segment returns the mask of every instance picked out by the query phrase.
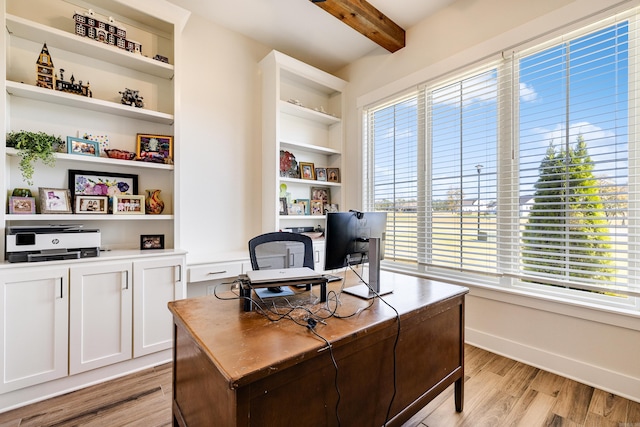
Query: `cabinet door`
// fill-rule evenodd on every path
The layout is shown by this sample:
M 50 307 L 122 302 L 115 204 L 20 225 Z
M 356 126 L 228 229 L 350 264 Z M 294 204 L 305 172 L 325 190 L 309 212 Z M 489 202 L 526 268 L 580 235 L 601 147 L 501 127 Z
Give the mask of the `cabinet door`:
M 132 264 L 128 262 L 89 264 L 70 268 L 70 331 L 69 344 L 70 374 L 74 374 L 130 359 L 132 355 L 132 295 L 131 276 Z
M 0 299 L 3 314 L 0 318 L 0 344 L 2 348 L 0 364 L 3 368 L 3 380 L 0 386 L 0 393 L 6 392 L 67 376 L 68 356 L 68 312 L 69 296 L 68 268 L 49 268 L 45 269 L 33 268 L 28 270 L 22 269 L 18 272 L 3 270 L 0 276 L 0 284 L 2 288 Z
M 314 266 L 314 269 L 319 272 L 323 272 L 324 270 L 325 249 L 325 245 L 324 241 L 314 241 L 313 244 Z
M 133 352 L 134 358 L 173 347 L 173 320 L 170 312 L 167 307 L 168 302 L 186 297 L 186 281 L 183 276 L 184 268 L 184 256 L 135 261 L 133 266 L 134 278 L 134 325 Z

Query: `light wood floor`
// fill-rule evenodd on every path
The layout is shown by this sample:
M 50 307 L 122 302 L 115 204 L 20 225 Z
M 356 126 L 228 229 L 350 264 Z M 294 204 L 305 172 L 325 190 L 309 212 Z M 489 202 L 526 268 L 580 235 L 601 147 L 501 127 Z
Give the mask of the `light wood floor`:
M 486 427 L 519 426 L 527 427 L 556 426 L 640 427 L 640 404 L 471 346 L 467 345 L 465 359 L 465 400 L 463 413 L 456 413 L 453 398 L 453 387 L 449 388 L 406 423 L 405 427 L 442 427 L 461 426 Z M 0 414 L 0 427 L 27 426 L 170 426 L 172 422 L 171 411 L 171 363 L 15 410 Z

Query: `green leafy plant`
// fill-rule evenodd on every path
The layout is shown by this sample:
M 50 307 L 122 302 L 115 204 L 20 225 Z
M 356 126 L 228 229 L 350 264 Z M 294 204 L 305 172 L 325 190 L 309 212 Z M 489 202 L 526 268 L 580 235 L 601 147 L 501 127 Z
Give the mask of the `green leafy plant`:
M 17 132 L 7 133 L 6 146 L 17 149 L 20 160 L 19 168 L 20 168 L 24 181 L 33 186 L 34 162 L 39 159 L 42 163 L 51 167 L 55 166 L 55 158 L 54 153 L 64 144 L 60 137 L 47 134 L 43 132 L 33 132 L 21 131 Z

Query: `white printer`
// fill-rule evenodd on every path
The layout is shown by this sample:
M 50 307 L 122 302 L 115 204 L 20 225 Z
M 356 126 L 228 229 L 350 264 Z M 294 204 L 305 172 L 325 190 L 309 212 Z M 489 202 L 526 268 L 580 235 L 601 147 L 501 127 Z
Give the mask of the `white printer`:
M 53 260 L 76 259 L 88 257 L 98 257 L 100 253 L 101 238 L 100 229 L 84 229 L 81 224 L 66 225 L 24 226 L 7 227 L 6 236 L 6 259 L 10 262 L 33 262 Z

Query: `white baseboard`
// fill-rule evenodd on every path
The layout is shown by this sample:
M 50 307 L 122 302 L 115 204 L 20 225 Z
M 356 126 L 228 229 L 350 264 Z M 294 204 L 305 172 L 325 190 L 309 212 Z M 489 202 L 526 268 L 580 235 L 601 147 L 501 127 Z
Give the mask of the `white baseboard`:
M 544 370 L 614 394 L 640 403 L 640 379 L 621 374 L 595 365 L 589 364 L 557 354 L 473 329 L 466 327 L 465 332 L 465 341 L 469 344 L 486 350 Z

